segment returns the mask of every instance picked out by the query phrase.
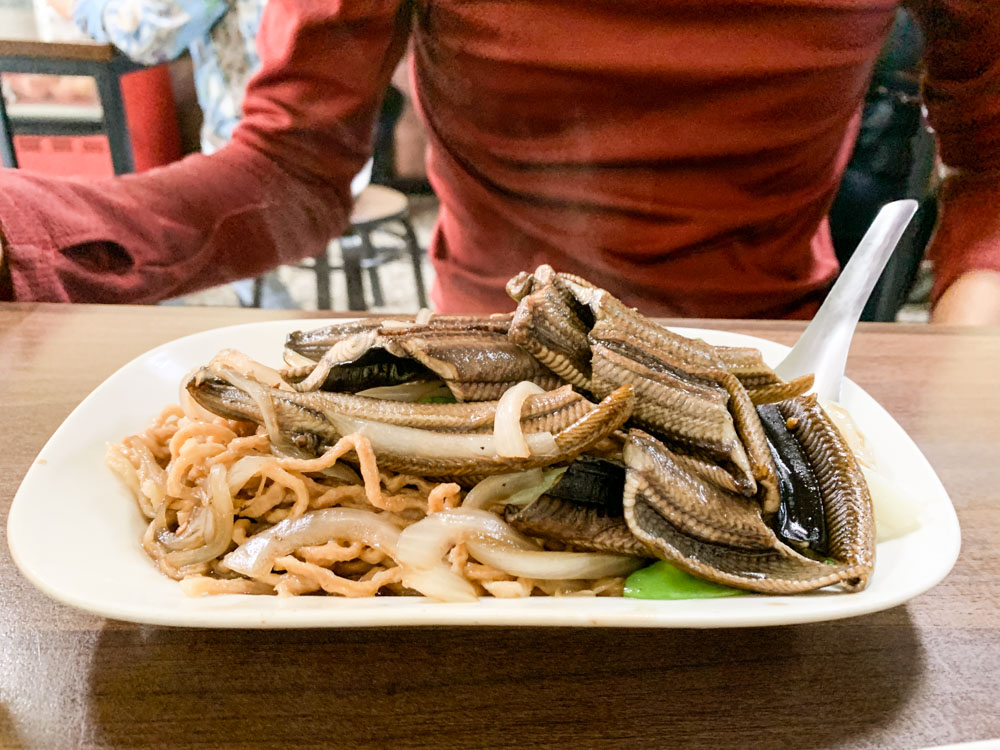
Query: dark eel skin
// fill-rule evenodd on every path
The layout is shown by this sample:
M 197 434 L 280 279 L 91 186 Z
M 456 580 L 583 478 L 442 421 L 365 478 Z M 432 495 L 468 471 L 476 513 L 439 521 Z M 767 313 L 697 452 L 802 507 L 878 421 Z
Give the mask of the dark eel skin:
M 823 558 L 828 554 L 829 548 L 822 492 L 812 467 L 803 449 L 790 430 L 777 405 L 761 405 L 757 408 L 777 470 L 781 500 L 781 505 L 772 522 L 774 529 L 782 541 L 800 550 L 809 549 Z
M 625 518 L 631 531 L 661 558 L 699 577 L 726 585 L 767 594 L 792 594 L 840 583 L 847 592 L 865 589 L 875 564 L 874 524 L 869 491 L 852 451 L 812 395 L 780 402 L 777 407 L 807 459 L 820 489 L 829 539 L 829 562 L 807 557 L 779 539 L 755 505 L 739 495 L 720 488 L 708 478 L 680 462 L 658 440 L 637 430 L 631 431 L 624 452 L 627 471 L 624 499 Z
M 510 317 L 441 316 L 424 323 L 397 321 L 371 321 L 343 324 L 290 335 L 285 349 L 315 360 L 315 364 L 297 365 L 285 369 L 281 375 L 298 391 L 322 390 L 345 393 L 352 393 L 369 388 L 429 380 L 443 380 L 458 401 L 495 400 L 510 387 L 522 381 L 532 381 L 548 391 L 564 382 L 506 336 Z

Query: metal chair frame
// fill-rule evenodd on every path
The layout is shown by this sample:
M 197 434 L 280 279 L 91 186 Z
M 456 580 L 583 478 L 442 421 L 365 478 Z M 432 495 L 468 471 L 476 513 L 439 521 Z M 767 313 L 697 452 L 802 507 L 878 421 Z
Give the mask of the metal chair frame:
M 421 308 L 428 305 L 422 267 L 423 251 L 419 244 L 407 210 L 365 222 L 352 224 L 350 231 L 339 239 L 343 264 L 331 266 L 328 247 L 311 261 L 297 267 L 315 271 L 317 284 L 317 308 L 331 310 L 331 272 L 343 271 L 346 278 L 348 309 L 354 311 L 365 311 L 369 309 L 364 291 L 363 276 L 367 274 L 372 295 L 372 305 L 377 307 L 385 304 L 384 295 L 377 269 L 385 263 L 397 259 L 404 253 L 408 254 L 413 268 L 417 299 Z M 384 232 L 401 240 L 402 246 L 387 247 L 378 245 L 373 237 L 378 232 Z M 254 306 L 260 306 L 263 288 L 263 282 L 259 278 L 254 281 L 253 300 Z

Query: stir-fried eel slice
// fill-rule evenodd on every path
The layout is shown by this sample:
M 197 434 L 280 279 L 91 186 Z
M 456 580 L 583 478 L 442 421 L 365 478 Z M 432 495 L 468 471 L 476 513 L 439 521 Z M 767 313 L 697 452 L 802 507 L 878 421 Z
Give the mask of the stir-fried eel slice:
M 358 432 L 369 439 L 378 457 L 380 466 L 396 471 L 417 474 L 422 476 L 449 478 L 478 477 L 542 467 L 568 462 L 600 442 L 624 424 L 634 407 L 634 394 L 627 386 L 610 395 L 577 420 L 552 434 L 552 451 L 545 449 L 545 441 L 535 443 L 542 449 L 524 458 L 498 456 L 491 442 L 492 436 L 483 444 L 483 433 L 440 433 L 359 420 L 344 421 L 345 431 Z M 526 433 L 530 446 L 535 435 L 544 436 L 544 433 Z
M 320 416 L 333 414 L 440 432 L 472 433 L 492 431 L 497 407 L 497 401 L 447 404 L 399 402 L 354 395 L 322 392 L 300 393 L 268 390 L 271 400 L 280 409 L 287 409 L 291 415 L 298 410 Z M 522 406 L 521 421 L 525 432 L 557 432 L 575 423 L 595 408 L 594 404 L 567 386 L 528 397 Z M 248 394 L 207 370 L 203 370 L 187 384 L 188 389 L 203 406 L 212 412 L 228 418 L 260 422 L 259 408 Z
M 858 590 L 865 588 L 874 566 L 875 548 L 875 532 L 871 499 L 868 487 L 855 456 L 840 433 L 820 406 L 815 396 L 807 396 L 780 403 L 778 408 L 790 429 L 802 446 L 815 473 L 824 502 L 830 556 L 860 570 L 851 588 Z
M 757 348 L 714 346 L 700 340 L 678 335 L 657 325 L 607 292 L 578 277 L 554 271 L 551 267 L 542 265 L 533 274 L 521 273 L 508 283 L 507 291 L 519 304 L 512 333 L 523 346 L 537 346 L 536 356 L 575 386 L 589 390 L 586 380 L 588 369 L 578 331 L 601 326 L 639 343 L 641 347 L 654 349 L 685 369 L 724 371 L 733 374 L 745 388 L 760 392 L 753 399 L 753 403 L 767 403 L 799 395 L 811 388 L 811 380 L 801 379 L 786 385 L 765 362 Z M 542 342 L 530 341 L 535 332 L 541 334 Z
M 771 549 L 778 543 L 772 530 L 763 520 L 759 504 L 752 499 L 726 491 L 702 476 L 692 473 L 658 440 L 638 430 L 631 430 L 624 451 L 624 457 L 633 485 L 641 494 L 645 502 L 652 506 L 677 529 L 686 535 L 706 542 L 748 549 Z
M 529 397 L 521 413 L 521 429 L 540 419 L 551 429 L 543 431 L 524 430 L 531 451 L 525 459 L 497 455 L 492 432 L 482 428 L 494 421 L 497 404 L 410 404 L 343 394 L 312 393 L 304 394 L 275 390 L 228 372 L 199 371 L 187 384 L 188 391 L 203 407 L 223 416 L 253 421 L 266 426 L 273 442 L 280 447 L 291 445 L 316 453 L 346 434 L 358 432 L 369 439 L 381 465 L 388 469 L 435 477 L 479 476 L 540 467 L 570 460 L 603 441 L 626 422 L 635 404 L 632 388 L 623 387 L 589 409 L 578 407 L 585 399 L 568 389 Z
M 418 324 L 413 318 L 401 320 L 386 320 L 379 318 L 369 318 L 330 325 L 307 331 L 297 331 L 290 334 L 286 341 L 286 350 L 314 361 L 319 361 L 334 344 L 346 338 L 365 332 L 403 326 L 415 329 L 475 331 L 482 331 L 506 334 L 511 318 L 510 313 L 485 316 L 455 315 L 450 316 L 432 315 L 426 322 Z
M 771 367 L 764 362 L 762 354 L 758 349 L 750 347 L 739 347 L 713 346 L 714 353 L 722 362 L 725 369 L 737 377 L 747 390 L 753 390 L 766 386 L 780 384 L 781 380 Z
M 773 370 L 765 363 L 759 350 L 746 347 L 714 346 L 702 340 L 676 334 L 654 323 L 604 290 L 591 286 L 587 287 L 576 284 L 567 284 L 579 303 L 588 306 L 597 322 L 604 321 L 611 323 L 618 332 L 630 336 L 659 351 L 683 367 L 699 370 L 720 370 L 734 374 L 745 388 L 777 384 L 782 382 Z
M 529 353 L 508 339 L 506 333 L 480 331 L 467 333 L 458 331 L 443 333 L 430 331 L 422 334 L 399 330 L 385 346 L 389 351 L 415 360 L 442 379 L 459 401 L 479 401 L 497 399 L 510 387 L 522 381 L 532 381 L 547 390 L 562 384 L 562 380 L 551 372 Z
M 631 533 L 622 515 L 613 515 L 598 507 L 552 497 L 545 495 L 524 508 L 507 507 L 504 518 L 516 529 L 529 536 L 563 543 L 577 550 L 613 552 L 641 557 L 652 557 L 650 550 Z
M 600 397 L 626 383 L 638 389 L 635 423 L 659 435 L 681 451 L 721 463 L 734 477 L 730 484 L 754 492 L 760 483 L 760 501 L 766 513 L 776 512 L 780 501 L 773 462 L 751 399 L 737 376 L 730 372 L 717 347 L 664 330 L 606 292 L 578 278 L 557 273 L 543 265 L 532 274 L 522 274 L 510 281 L 508 291 L 519 303 L 509 335 L 523 347 L 532 347 L 537 358 L 571 383 Z M 747 375 L 768 382 L 777 381 L 758 355 L 752 356 L 747 349 L 729 348 L 722 353 Z
M 764 405 L 786 400 L 805 394 L 812 388 L 814 381 L 814 375 L 808 374 L 787 382 L 780 382 L 748 388 L 747 392 L 753 404 L 758 405 Z M 741 380 L 742 384 L 747 387 L 745 383 Z
M 729 393 L 718 384 L 686 377 L 686 373 L 668 367 L 658 359 L 648 356 L 619 337 L 610 336 L 592 343 L 593 365 L 592 389 L 595 395 L 606 393 L 626 383 L 636 388 L 637 404 L 632 419 L 633 423 L 659 436 L 671 445 L 687 453 L 696 453 L 724 465 L 752 495 L 757 487 L 749 461 L 728 409 Z
M 589 326 L 589 315 L 576 303 L 571 295 L 554 285 L 546 284 L 522 298 L 515 312 L 508 334 L 511 341 L 530 353 L 539 361 L 567 382 L 584 390 L 589 390 L 590 368 L 590 353 L 587 337 Z
M 625 508 L 626 519 L 633 534 L 656 552 L 657 556 L 698 577 L 721 584 L 767 594 L 791 594 L 809 591 L 840 583 L 848 585 L 865 575 L 863 566 L 832 565 L 808 559 L 783 545 L 773 549 L 744 549 L 704 542 L 681 533 L 646 501 L 631 473 L 626 481 Z
M 336 364 L 330 361 L 285 368 L 282 372 L 283 379 L 297 389 L 304 392 L 318 389 L 343 393 L 352 393 L 376 387 L 393 386 L 411 382 L 437 379 L 437 375 L 419 361 L 394 355 L 381 348 L 372 347 L 365 350 L 349 361 Z
M 313 361 L 319 361 L 334 344 L 344 339 L 368 332 L 377 331 L 382 325 L 383 321 L 376 318 L 367 318 L 355 321 L 349 321 L 306 331 L 294 331 L 287 337 L 285 347 L 286 351 Z
M 733 415 L 734 423 L 746 450 L 754 476 L 759 486 L 758 498 L 765 513 L 776 513 L 780 504 L 780 496 L 774 464 L 760 420 L 747 392 L 734 375 L 727 372 L 718 374 L 719 382 L 730 394 L 730 411 Z
M 632 384 L 639 394 L 634 421 L 640 426 L 656 434 L 681 451 L 717 462 L 733 476 L 732 482 L 724 485 L 738 487 L 751 495 L 760 484 L 760 501 L 765 512 L 776 512 L 780 501 L 773 462 L 757 415 L 747 393 L 735 376 L 721 369 L 704 369 L 678 359 L 685 353 L 676 347 L 665 349 L 619 333 L 613 324 L 603 320 L 595 324 L 590 334 L 593 356 L 592 392 L 599 397 L 608 389 L 626 383 Z
M 773 520 L 774 529 L 782 541 L 800 550 L 810 549 L 820 556 L 828 555 L 828 544 L 825 513 L 821 489 L 805 452 L 787 427 L 785 420 L 776 405 L 757 406 L 773 457 L 779 482 L 781 505 Z
M 571 463 L 553 486 L 547 492 L 548 496 L 594 507 L 614 516 L 622 517 L 622 494 L 625 477 L 625 467 L 623 462 L 584 454 Z
M 761 485 L 760 500 L 766 514 L 777 511 L 780 500 L 774 466 L 764 433 L 749 395 L 737 377 L 726 370 L 715 356 L 714 349 L 704 342 L 679 336 L 651 323 L 608 295 L 599 304 L 616 310 L 616 323 L 606 318 L 599 319 L 590 332 L 591 343 L 602 342 L 614 347 L 638 364 L 662 374 L 673 374 L 690 385 L 713 384 L 728 394 L 727 408 L 741 445 L 739 449 L 728 443 L 718 443 L 715 448 L 724 447 L 732 464 L 734 478 L 741 484 L 743 471 Z M 655 432 L 664 432 L 666 437 L 677 430 L 677 423 L 670 420 L 674 407 L 657 401 L 665 395 L 661 392 L 648 403 L 640 398 L 638 409 L 641 416 L 654 417 L 645 424 Z M 603 371 L 614 382 L 616 372 L 620 377 L 629 371 L 621 361 L 618 366 Z M 681 419 L 682 432 L 686 427 L 690 433 L 690 422 Z M 602 390 L 594 388 L 594 395 L 600 396 Z M 664 407 L 653 415 L 657 406 Z
M 866 576 L 865 566 L 847 561 L 829 564 L 810 559 L 777 540 L 760 518 L 760 511 L 744 498 L 723 491 L 700 477 L 691 475 L 655 440 L 633 430 L 625 452 L 628 469 L 623 502 L 626 521 L 633 534 L 653 550 L 657 556 L 697 576 L 719 583 L 762 593 L 787 594 L 812 590 L 838 583 L 855 586 Z
M 585 455 L 572 462 L 552 488 L 544 495 L 525 507 L 506 506 L 505 513 L 507 520 L 517 529 L 528 535 L 565 544 L 579 550 L 606 551 L 645 557 L 652 556 L 649 550 L 633 536 L 624 520 L 622 499 L 626 470 L 621 463 Z
M 283 376 L 299 391 L 325 390 L 350 393 L 368 388 L 423 380 L 442 379 L 459 401 L 488 400 L 498 398 L 510 386 L 528 379 L 547 389 L 561 384 L 561 380 L 506 336 L 507 321 L 501 327 L 494 321 L 489 324 L 464 328 L 426 324 L 400 324 L 361 331 L 336 340 L 317 363 L 287 368 Z
M 630 530 L 662 558 L 691 573 L 716 582 L 763 593 L 797 593 L 840 583 L 850 591 L 865 588 L 873 568 L 874 540 L 870 503 L 866 486 L 849 448 L 812 398 L 801 398 L 780 404 L 780 410 L 803 447 L 824 499 L 831 564 L 805 557 L 775 537 L 760 517 L 760 510 L 741 497 L 714 485 L 710 476 L 699 472 L 697 466 L 679 460 L 656 440 L 638 431 L 631 431 L 624 453 L 627 469 L 623 511 Z

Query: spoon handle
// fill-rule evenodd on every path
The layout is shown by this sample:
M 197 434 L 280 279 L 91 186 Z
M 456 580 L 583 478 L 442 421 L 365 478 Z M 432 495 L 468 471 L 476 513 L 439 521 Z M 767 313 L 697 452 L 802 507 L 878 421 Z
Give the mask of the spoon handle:
M 869 228 L 815 316 L 790 352 L 776 369 L 778 375 L 786 380 L 812 373 L 816 376 L 813 392 L 823 399 L 839 400 L 842 379 L 853 334 L 863 309 L 884 268 L 918 207 L 917 201 L 907 199 L 889 203 L 882 208 Z

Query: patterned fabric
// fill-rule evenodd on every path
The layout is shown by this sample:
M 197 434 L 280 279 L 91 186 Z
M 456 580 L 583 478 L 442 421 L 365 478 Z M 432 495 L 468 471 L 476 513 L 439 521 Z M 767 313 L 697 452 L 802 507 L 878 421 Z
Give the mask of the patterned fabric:
M 132 59 L 150 65 L 159 64 L 175 59 L 189 50 L 193 61 L 196 90 L 204 121 L 201 138 L 203 152 L 212 153 L 228 142 L 241 116 L 242 101 L 247 82 L 261 64 L 254 44 L 265 0 L 77 0 L 74 13 L 75 22 L 83 31 L 96 40 L 113 44 Z

